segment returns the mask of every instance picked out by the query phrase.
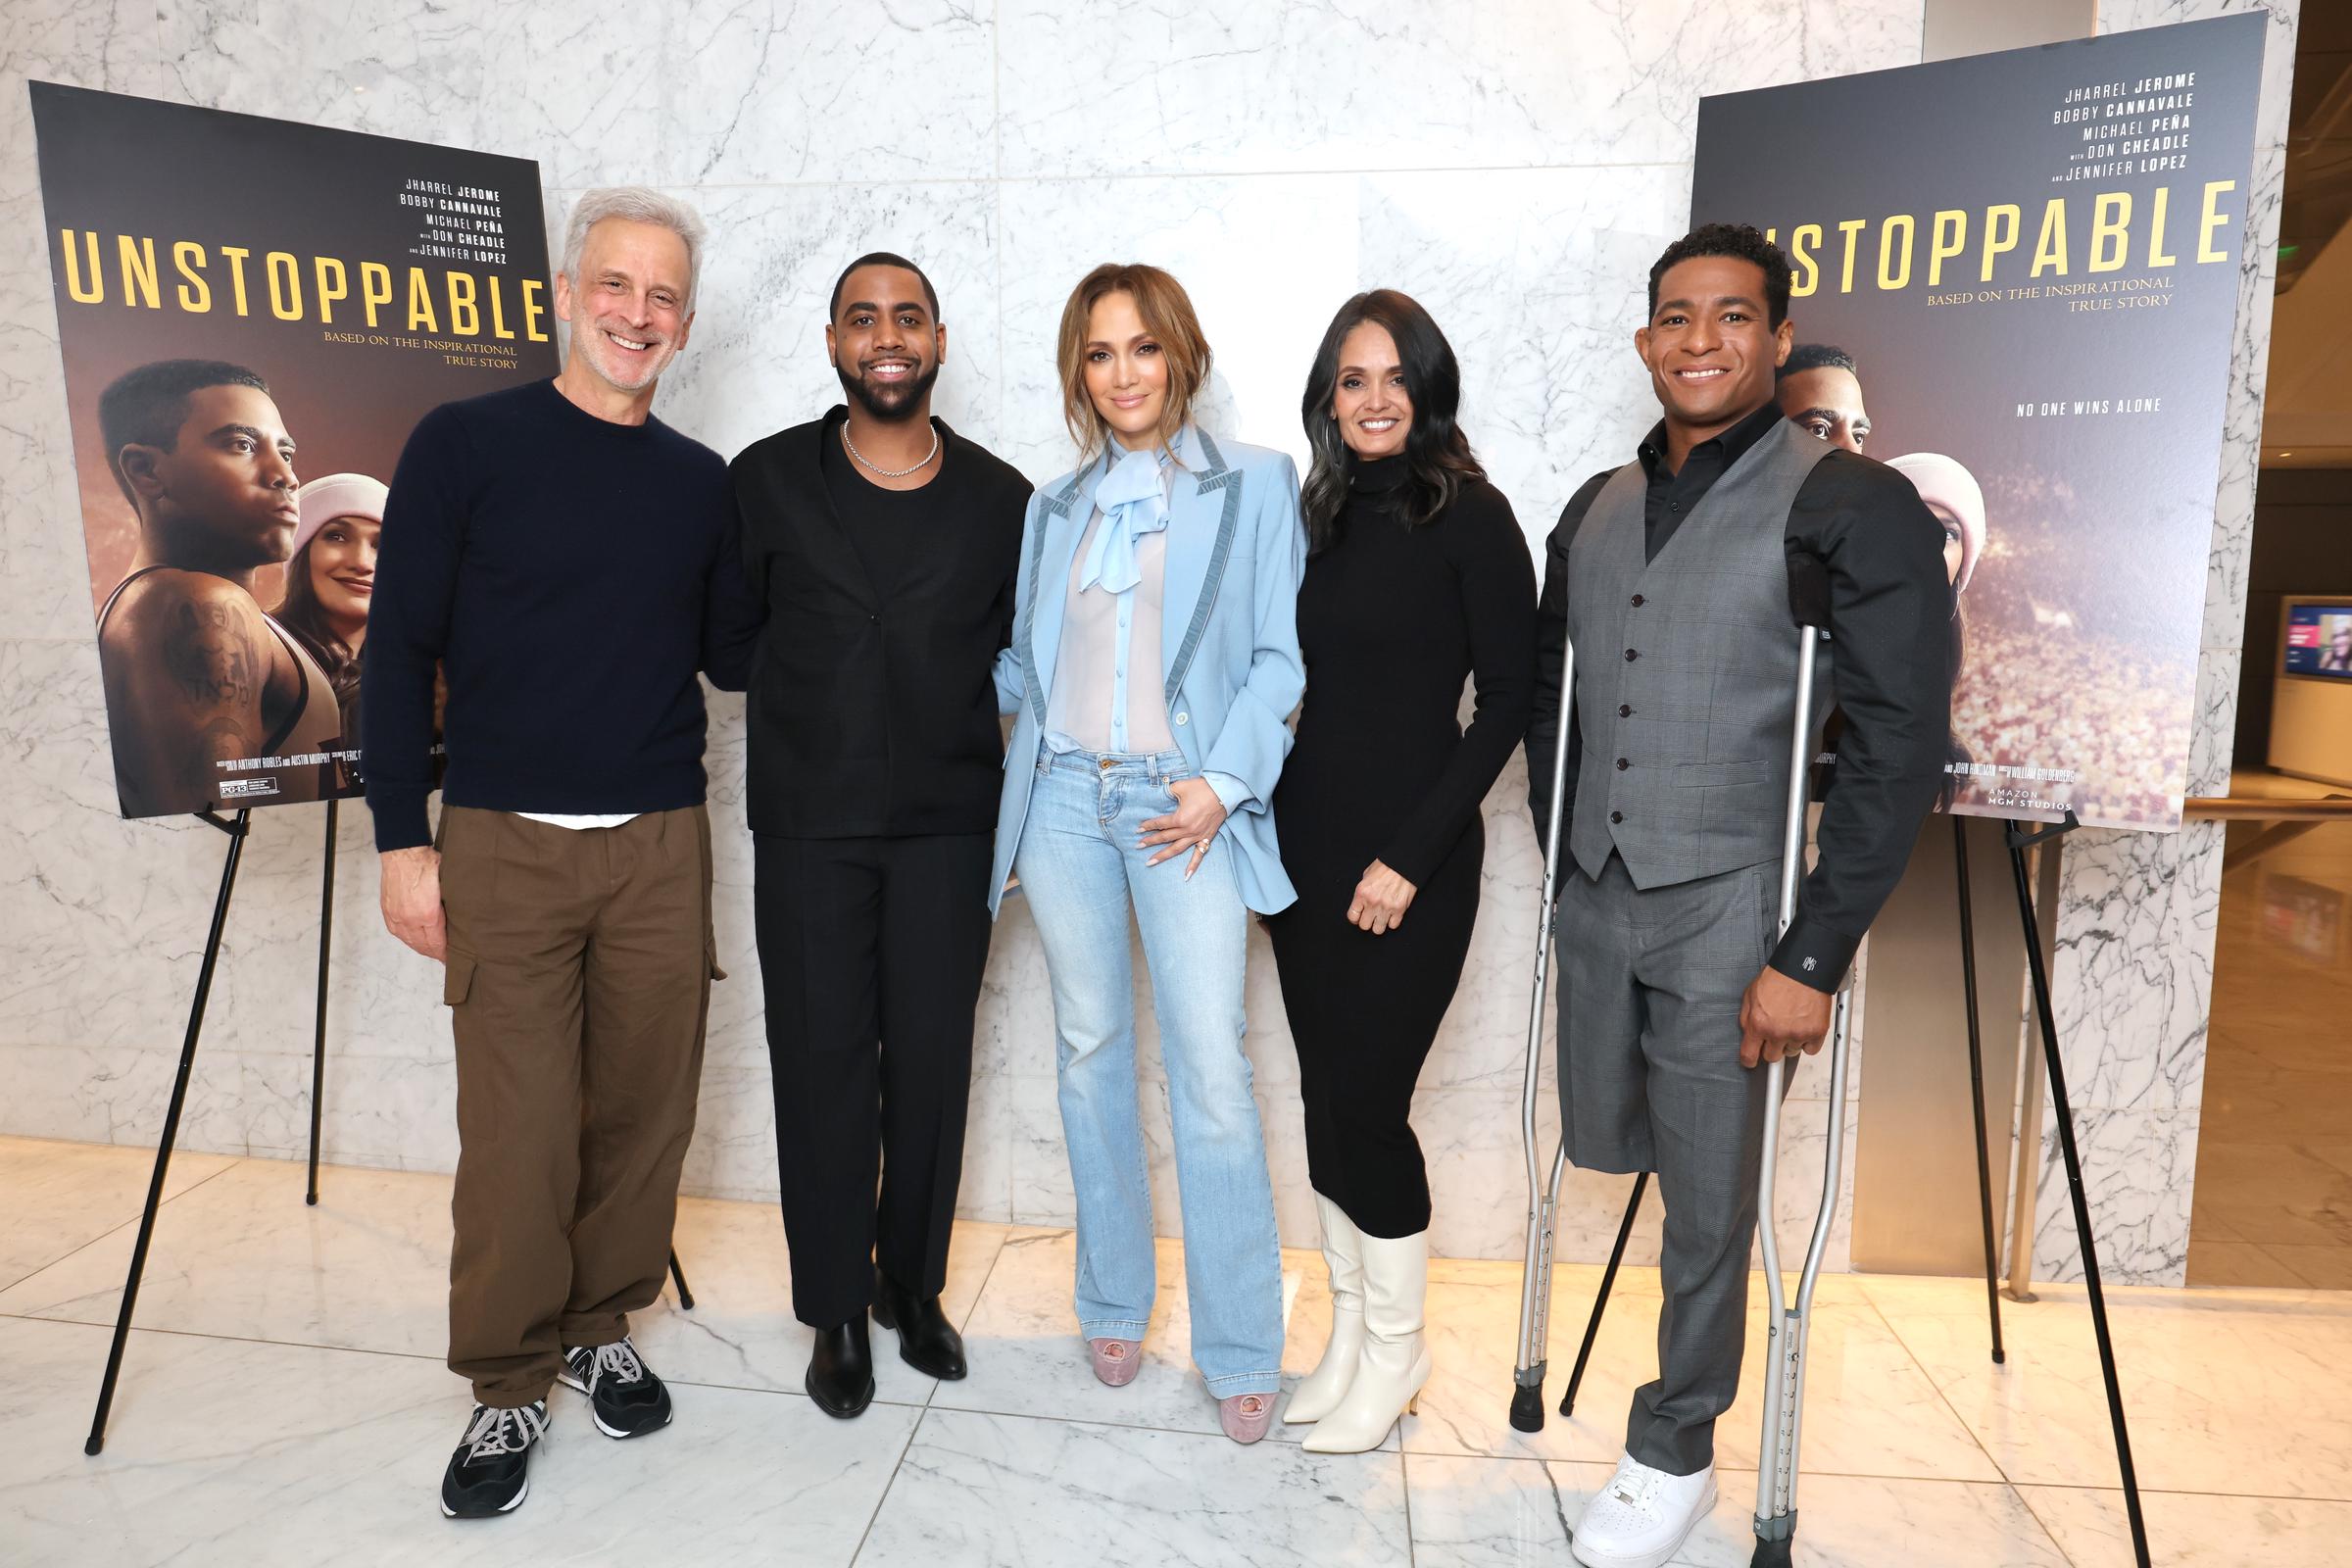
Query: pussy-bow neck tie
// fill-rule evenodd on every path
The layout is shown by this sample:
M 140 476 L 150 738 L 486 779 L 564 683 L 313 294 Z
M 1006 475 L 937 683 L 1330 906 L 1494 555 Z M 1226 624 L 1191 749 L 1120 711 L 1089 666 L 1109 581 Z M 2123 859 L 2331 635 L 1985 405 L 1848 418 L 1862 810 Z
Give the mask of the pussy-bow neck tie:
M 1092 501 L 1103 515 L 1083 564 L 1079 584 L 1081 591 L 1098 584 L 1112 594 L 1125 593 L 1140 583 L 1139 546 L 1143 536 L 1167 527 L 1168 510 L 1160 476 L 1162 459 L 1152 451 L 1131 451 L 1121 458 L 1096 485 Z

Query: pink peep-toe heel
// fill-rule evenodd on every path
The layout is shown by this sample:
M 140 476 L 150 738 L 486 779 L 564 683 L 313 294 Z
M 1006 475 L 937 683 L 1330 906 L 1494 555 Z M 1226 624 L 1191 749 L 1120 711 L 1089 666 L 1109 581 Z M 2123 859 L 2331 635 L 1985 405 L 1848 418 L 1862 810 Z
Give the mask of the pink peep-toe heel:
M 1141 1341 L 1098 1338 L 1088 1340 L 1094 1373 L 1100 1382 L 1108 1387 L 1121 1387 L 1131 1382 L 1140 1372 L 1141 1364 L 1140 1352 Z
M 1238 1444 L 1246 1445 L 1254 1444 L 1264 1437 L 1273 1420 L 1274 1398 L 1270 1394 L 1245 1394 L 1219 1399 L 1220 1424 L 1226 1436 Z

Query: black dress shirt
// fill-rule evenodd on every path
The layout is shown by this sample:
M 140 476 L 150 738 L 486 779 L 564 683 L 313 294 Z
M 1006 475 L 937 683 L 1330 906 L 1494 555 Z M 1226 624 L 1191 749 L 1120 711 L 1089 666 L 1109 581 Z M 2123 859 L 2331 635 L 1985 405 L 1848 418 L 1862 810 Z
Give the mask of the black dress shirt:
M 1837 741 L 1836 788 L 1828 797 L 1817 832 L 1818 865 L 1802 883 L 1796 917 L 1772 956 L 1771 967 L 1817 990 L 1835 989 L 1904 866 L 1940 786 L 1949 731 L 1951 592 L 1942 562 L 1942 530 L 1907 479 L 1876 461 L 1839 450 L 1828 454 L 1804 479 L 1787 520 L 1787 552 L 1826 565 L 1837 694 L 1844 723 Z M 1551 758 L 1561 710 L 1560 671 L 1566 641 L 1566 578 L 1570 546 L 1611 470 L 1594 475 L 1575 493 L 1550 536 L 1539 613 L 1537 700 L 1528 739 L 1532 806 L 1540 834 L 1548 819 Z M 1655 426 L 1637 452 L 1645 472 L 1644 546 L 1651 560 L 1721 476 L 1783 418 L 1769 404 L 1718 436 L 1694 446 L 1678 471 L 1665 467 L 1665 425 Z M 1581 752 L 1580 737 L 1571 725 L 1561 833 L 1564 844 Z

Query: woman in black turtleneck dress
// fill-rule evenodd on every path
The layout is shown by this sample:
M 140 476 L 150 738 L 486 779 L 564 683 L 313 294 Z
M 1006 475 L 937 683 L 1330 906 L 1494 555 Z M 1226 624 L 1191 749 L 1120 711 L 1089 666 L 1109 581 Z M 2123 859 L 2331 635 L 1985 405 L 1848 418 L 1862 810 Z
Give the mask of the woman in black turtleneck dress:
M 1305 1448 L 1356 1452 L 1377 1446 L 1430 1373 L 1420 1329 L 1431 1201 L 1420 1149 L 1407 1120 L 1416 1079 L 1460 979 L 1479 902 L 1484 845 L 1481 804 L 1530 721 L 1537 593 L 1530 553 L 1507 502 L 1486 479 L 1455 420 L 1460 381 L 1452 351 L 1427 313 L 1405 295 L 1383 289 L 1351 298 L 1334 320 L 1320 347 L 1301 409 L 1315 457 L 1302 495 L 1310 552 L 1296 612 L 1308 682 L 1296 742 L 1272 801 L 1283 861 L 1299 897 L 1269 922 L 1292 1032 L 1299 1057 L 1309 1163 L 1333 1283 L 1334 1330 L 1322 1362 L 1295 1393 L 1283 1418 L 1318 1424 Z M 1476 710 L 1467 730 L 1457 720 L 1466 676 L 1475 682 Z

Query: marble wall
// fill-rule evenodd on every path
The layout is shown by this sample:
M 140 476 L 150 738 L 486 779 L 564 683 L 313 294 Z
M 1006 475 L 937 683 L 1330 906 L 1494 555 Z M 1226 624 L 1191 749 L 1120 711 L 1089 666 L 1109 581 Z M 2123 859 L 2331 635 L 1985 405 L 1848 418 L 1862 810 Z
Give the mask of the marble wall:
M 2185 1278 L 2225 834 L 2222 822 L 2190 822 L 2175 836 L 2085 830 L 2065 841 L 2056 916 L 2053 997 L 2104 1277 L 2180 1286 Z M 2229 794 L 2272 310 L 2290 87 L 2300 0 L 2099 0 L 2098 24 L 2102 34 L 2253 10 L 2270 16 L 2228 409 L 2205 606 L 2188 790 L 2193 797 Z M 2032 1253 L 2036 1279 L 2080 1280 L 2080 1251 L 2052 1112 L 2046 1107 L 2040 1131 L 2040 1198 Z
M 1067 466 L 1052 380 L 1050 329 L 1066 286 L 1088 264 L 1139 256 L 1171 267 L 1191 287 L 1218 353 L 1210 424 L 1245 439 L 1298 451 L 1297 384 L 1329 309 L 1349 290 L 1402 286 L 1432 308 L 1467 372 L 1464 420 L 1533 541 L 1589 472 L 1620 459 L 1648 405 L 1628 341 L 1647 263 L 1685 220 L 1696 100 L 1700 94 L 1910 63 L 1919 59 L 1923 0 L 1413 0 L 1374 11 L 1344 4 L 1203 0 L 1172 12 L 1134 4 L 897 0 L 889 9 L 692 0 L 655 13 L 594 18 L 575 7 L 395 0 L 379 9 L 235 0 L 24 0 L 0 33 L 0 1132 L 152 1143 L 166 1099 L 225 841 L 187 823 L 117 821 L 91 637 L 27 114 L 20 84 L 29 76 L 385 133 L 540 160 L 552 214 L 588 183 L 642 179 L 680 191 L 703 208 L 714 233 L 694 345 L 663 389 L 662 415 L 727 454 L 838 396 L 820 345 L 824 291 L 849 256 L 890 247 L 921 259 L 939 282 L 951 342 L 940 412 L 1040 479 Z M 1515 1255 L 1524 1222 L 1519 1065 L 1541 861 L 1514 764 L 1489 801 L 1488 898 L 1460 998 L 1425 1075 L 1417 1117 L 1440 1200 L 1435 1246 L 1462 1256 Z M 183 1147 L 290 1155 L 305 1147 L 318 916 L 319 812 L 256 815 L 183 1134 Z M 341 829 L 324 1146 L 331 1160 L 446 1169 L 455 1159 L 447 1025 L 431 969 L 380 930 L 364 806 L 347 808 Z M 1017 906 L 1000 929 L 982 1007 L 964 1210 L 973 1217 L 1047 1223 L 1071 1216 L 1053 1092 L 1051 1011 L 1035 932 Z M 772 1128 L 752 949 L 740 703 L 714 703 L 722 963 L 735 974 L 716 991 L 692 1190 L 740 1198 L 774 1192 Z M 1303 1173 L 1294 1062 L 1261 942 L 1252 952 L 1251 1046 L 1288 1241 L 1314 1233 Z M 2149 986 L 2090 949 L 2094 855 L 2078 850 L 2070 868 L 2065 992 L 2082 1032 L 2132 1060 Z M 2176 849 L 2121 846 L 2141 880 L 2169 873 L 2180 915 L 2165 928 L 2185 968 L 2158 1034 L 2200 1047 L 2212 901 Z M 2130 1129 L 2187 1126 L 2192 1152 L 2175 1155 L 2182 1247 L 2192 1162 L 2196 1082 L 2167 1066 L 2173 1101 L 2140 1105 L 2119 1067 L 2097 1129 L 2146 1168 Z M 1626 1184 L 1572 1175 L 1560 1250 L 1571 1258 L 1605 1252 Z M 1788 1139 L 1816 1168 L 1827 1108 L 1810 1073 L 1790 1105 Z M 1163 1225 L 1178 1225 L 1155 1064 L 1145 1093 Z M 2219 568 L 2208 642 L 2234 637 L 2232 576 Z M 2237 493 L 2250 497 L 2252 447 L 2232 464 Z M 1812 1184 L 1788 1182 L 1790 1209 L 1808 1208 Z

